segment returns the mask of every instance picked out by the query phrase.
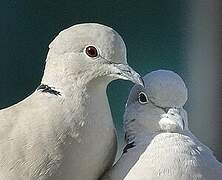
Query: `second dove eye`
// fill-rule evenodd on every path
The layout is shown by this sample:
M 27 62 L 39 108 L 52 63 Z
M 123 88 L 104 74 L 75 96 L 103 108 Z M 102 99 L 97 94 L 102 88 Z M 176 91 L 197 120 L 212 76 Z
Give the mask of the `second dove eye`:
M 92 46 L 88 46 L 87 48 L 86 46 L 85 53 L 90 57 L 97 57 L 98 56 L 98 52 L 96 48 L 97 47 Z
M 146 104 L 148 101 L 147 95 L 143 92 L 140 92 L 139 95 L 138 100 L 140 104 Z

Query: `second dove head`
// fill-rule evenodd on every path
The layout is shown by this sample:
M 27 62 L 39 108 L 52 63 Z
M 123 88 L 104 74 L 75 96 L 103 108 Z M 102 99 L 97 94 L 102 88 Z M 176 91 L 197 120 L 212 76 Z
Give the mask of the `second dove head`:
M 171 108 L 182 108 L 185 103 L 186 103 L 187 99 L 187 89 L 183 80 L 179 75 L 171 71 L 165 70 L 159 70 L 149 73 L 143 77 L 145 83 L 145 87 L 135 85 L 132 89 L 128 98 L 125 111 L 124 118 L 126 131 L 132 130 L 135 131 L 134 127 L 138 129 L 144 129 L 149 132 L 153 133 L 159 130 L 159 120 L 161 119 L 161 115 L 166 113 Z M 135 122 L 134 125 L 129 124 L 132 122 Z

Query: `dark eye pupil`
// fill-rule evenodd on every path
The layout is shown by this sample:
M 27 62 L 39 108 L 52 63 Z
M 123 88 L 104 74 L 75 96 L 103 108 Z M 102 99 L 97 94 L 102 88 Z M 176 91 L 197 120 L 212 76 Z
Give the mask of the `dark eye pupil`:
M 140 93 L 139 96 L 139 102 L 144 103 L 146 103 L 147 102 L 147 98 L 145 94 L 144 93 Z
M 86 49 L 86 54 L 90 57 L 96 57 L 98 55 L 97 50 L 94 46 L 88 46 Z

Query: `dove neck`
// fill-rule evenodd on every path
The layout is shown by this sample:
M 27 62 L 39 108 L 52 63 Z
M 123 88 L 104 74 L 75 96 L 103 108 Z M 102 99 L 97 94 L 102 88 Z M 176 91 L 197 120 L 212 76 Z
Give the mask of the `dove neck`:
M 157 128 L 147 128 L 153 125 L 147 126 L 146 127 L 142 121 L 143 120 L 135 119 L 130 119 L 129 117 L 125 116 L 125 123 L 126 135 L 126 139 L 127 143 L 135 142 L 136 146 L 138 144 L 144 143 L 144 140 L 148 142 L 150 142 L 153 138 L 153 137 L 159 132 L 155 131 L 152 130 Z
M 89 80 L 91 79 L 83 80 L 80 78 L 76 77 L 64 79 L 61 78 L 51 77 L 47 75 L 48 76 L 43 76 L 42 82 L 41 83 L 61 92 L 61 95 L 70 96 L 76 95 L 72 93 L 74 93 L 80 89 L 82 93 L 87 91 L 88 94 L 90 92 L 88 91 L 95 93 L 106 92 L 107 85 L 112 81 L 106 78 L 100 78 Z
M 140 132 L 135 135 L 135 137 L 134 141 L 137 147 L 138 146 L 143 145 L 144 147 L 144 144 L 149 144 L 152 140 L 156 134 L 154 133 L 152 133 L 144 131 L 145 132 Z
M 58 90 L 63 94 L 68 95 L 68 94 L 72 95 L 72 93 L 79 89 L 85 90 L 88 88 L 94 87 L 100 89 L 106 90 L 107 85 L 113 80 L 111 77 L 101 76 L 99 76 L 97 71 L 90 70 L 86 71 L 80 69 L 80 70 L 75 72 L 70 70 L 71 67 L 67 68 L 64 68 L 68 66 L 69 65 L 65 65 L 60 61 L 51 61 L 50 55 L 47 59 L 47 61 L 48 61 L 45 66 L 44 75 L 43 75 L 41 84 L 44 84 L 54 88 Z
M 130 142 L 129 140 L 127 144 L 125 147 L 124 151 L 123 151 L 124 153 L 129 151 L 129 149 L 131 149 L 130 151 L 136 153 L 136 159 L 140 157 L 140 155 L 144 152 L 151 142 L 154 137 L 154 135 L 150 133 L 148 133 L 144 131 L 145 132 L 139 132 L 141 133 L 134 134 L 133 138 L 131 137 L 132 138 Z M 130 145 L 134 145 L 132 146 L 130 147 Z
M 140 145 L 144 146 L 144 144 L 149 144 L 157 133 L 148 131 L 146 128 L 140 127 L 138 129 L 134 127 L 134 128 L 133 132 L 132 130 L 126 133 L 127 135 L 127 143 L 129 143 L 134 142 L 136 146 L 140 146 Z

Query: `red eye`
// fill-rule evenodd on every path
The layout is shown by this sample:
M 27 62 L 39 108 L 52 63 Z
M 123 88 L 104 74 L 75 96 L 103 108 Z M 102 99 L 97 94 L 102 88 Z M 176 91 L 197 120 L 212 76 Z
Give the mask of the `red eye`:
M 86 47 L 85 51 L 88 56 L 91 57 L 97 57 L 98 55 L 97 49 L 93 46 L 89 46 L 87 47 Z

